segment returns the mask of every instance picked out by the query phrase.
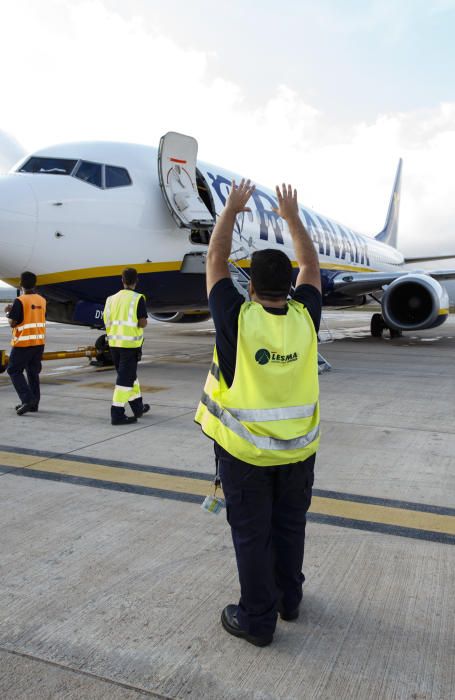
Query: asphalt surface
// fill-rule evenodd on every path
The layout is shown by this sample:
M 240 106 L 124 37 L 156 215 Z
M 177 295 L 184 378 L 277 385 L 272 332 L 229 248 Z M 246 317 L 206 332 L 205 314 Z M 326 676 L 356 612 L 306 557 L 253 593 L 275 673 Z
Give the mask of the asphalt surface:
M 126 428 L 112 427 L 108 421 L 114 376 L 112 369 L 94 369 L 85 358 L 45 363 L 42 375 L 42 401 L 39 413 L 15 416 L 16 397 L 6 374 L 0 375 L 0 548 L 0 696 L 2 700 L 58 698 L 132 698 L 147 697 L 270 700 L 312 698 L 447 700 L 455 696 L 455 400 L 455 320 L 450 319 L 443 327 L 393 340 L 369 337 L 369 313 L 362 311 L 327 312 L 320 350 L 333 367 L 321 377 L 322 441 L 308 526 L 305 566 L 306 583 L 301 615 L 296 623 L 279 622 L 272 646 L 260 650 L 225 634 L 218 620 L 223 606 L 238 600 L 238 583 L 230 535 L 224 513 L 213 517 L 199 508 L 214 472 L 212 448 L 192 419 L 210 361 L 214 335 L 212 322 L 194 325 L 151 324 L 147 330 L 144 357 L 139 373 L 144 396 L 153 408 L 139 423 Z M 94 343 L 95 331 L 49 324 L 47 350 L 65 350 Z M 8 347 L 9 329 L 0 317 L 0 349 Z

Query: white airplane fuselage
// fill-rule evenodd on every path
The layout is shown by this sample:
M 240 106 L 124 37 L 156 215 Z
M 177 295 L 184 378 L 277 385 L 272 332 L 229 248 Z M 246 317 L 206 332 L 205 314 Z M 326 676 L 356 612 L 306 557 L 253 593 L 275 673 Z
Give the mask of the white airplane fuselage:
M 138 290 L 145 294 L 149 311 L 160 312 L 207 310 L 207 300 L 205 288 L 204 254 L 207 250 L 208 233 L 178 226 L 164 202 L 157 169 L 157 149 L 142 145 L 106 142 L 84 142 L 49 147 L 33 156 L 104 164 L 126 169 L 132 184 L 108 188 L 95 186 L 74 176 L 47 172 L 18 172 L 30 156 L 24 159 L 0 180 L 0 279 L 17 286 L 21 271 L 29 269 L 38 276 L 39 289 L 50 299 L 50 309 L 66 308 L 64 314 L 54 313 L 55 320 L 101 326 L 101 310 L 107 296 L 119 290 L 121 270 L 127 267 L 135 267 L 141 276 Z M 361 301 L 363 294 L 339 295 L 331 282 L 340 272 L 367 273 L 403 269 L 404 257 L 397 249 L 300 206 L 300 212 L 319 254 L 324 304 L 347 305 Z M 293 261 L 294 255 L 287 224 L 273 212 L 276 201 L 275 192 L 258 185 L 249 205 L 253 212 L 238 217 L 233 239 L 232 258 L 247 268 L 249 255 L 255 250 L 272 247 L 282 249 Z M 206 192 L 199 191 L 215 219 L 223 208 L 233 178 L 239 181 L 239 175 L 198 161 L 198 183 Z

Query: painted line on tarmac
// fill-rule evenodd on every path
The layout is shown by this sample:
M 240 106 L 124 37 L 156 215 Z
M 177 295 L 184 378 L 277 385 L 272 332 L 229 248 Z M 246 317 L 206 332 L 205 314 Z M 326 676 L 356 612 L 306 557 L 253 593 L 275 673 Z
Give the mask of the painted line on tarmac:
M 61 481 L 69 483 L 198 503 L 210 490 L 211 476 L 203 473 L 110 461 L 77 456 L 59 455 L 39 451 L 0 447 L 0 473 Z M 309 514 L 309 520 L 338 526 L 446 543 L 455 544 L 455 509 L 435 506 L 314 489 L 312 503 Z

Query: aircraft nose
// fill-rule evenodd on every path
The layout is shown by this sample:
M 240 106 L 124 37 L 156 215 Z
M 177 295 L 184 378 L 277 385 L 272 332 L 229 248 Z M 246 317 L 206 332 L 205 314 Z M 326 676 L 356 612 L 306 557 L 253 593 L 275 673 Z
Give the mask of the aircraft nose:
M 0 279 L 16 279 L 26 267 L 31 257 L 37 229 L 37 202 L 32 189 L 30 185 L 24 177 L 18 174 L 11 174 L 0 177 Z

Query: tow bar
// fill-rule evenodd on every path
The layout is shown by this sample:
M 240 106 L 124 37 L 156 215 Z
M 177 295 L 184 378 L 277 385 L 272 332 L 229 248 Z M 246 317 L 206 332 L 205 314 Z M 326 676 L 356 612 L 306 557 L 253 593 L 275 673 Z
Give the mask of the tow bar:
M 100 359 L 100 353 L 95 346 L 88 346 L 84 347 L 80 347 L 73 351 L 62 351 L 44 352 L 41 360 L 53 360 L 77 358 L 83 357 Z M 9 356 L 5 350 L 0 350 L 0 374 L 6 371 L 8 363 Z

